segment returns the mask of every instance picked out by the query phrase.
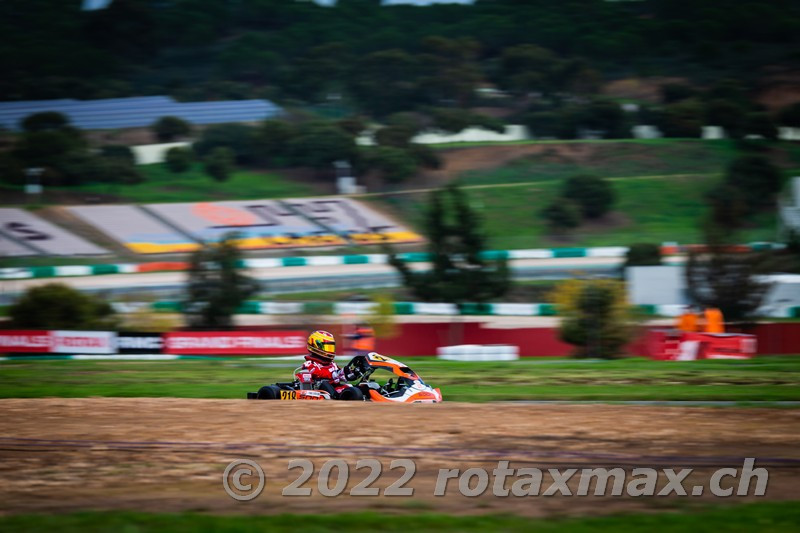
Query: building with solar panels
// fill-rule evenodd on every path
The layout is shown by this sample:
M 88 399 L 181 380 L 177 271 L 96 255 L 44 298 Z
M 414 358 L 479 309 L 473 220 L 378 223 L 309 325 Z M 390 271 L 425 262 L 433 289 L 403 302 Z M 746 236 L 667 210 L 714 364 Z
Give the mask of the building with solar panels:
M 97 100 L 80 100 L 68 99 L 0 102 L 0 127 L 10 130 L 19 130 L 22 120 L 33 114 L 48 111 L 60 112 L 68 118 L 73 126 L 86 130 L 118 129 L 144 127 L 148 127 L 162 117 L 173 116 L 195 125 L 202 125 L 237 122 L 256 122 L 281 116 L 285 113 L 278 105 L 266 100 L 245 100 L 183 103 L 166 96 L 117 98 Z

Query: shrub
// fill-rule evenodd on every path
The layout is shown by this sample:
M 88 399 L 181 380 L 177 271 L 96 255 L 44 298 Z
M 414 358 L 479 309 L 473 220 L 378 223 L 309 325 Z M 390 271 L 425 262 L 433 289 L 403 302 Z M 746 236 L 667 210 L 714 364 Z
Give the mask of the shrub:
M 621 356 L 624 347 L 631 338 L 633 333 L 634 317 L 632 310 L 626 302 L 624 284 L 609 280 L 579 280 L 575 279 L 561 283 L 556 289 L 554 297 L 559 313 L 563 317 L 560 327 L 560 337 L 563 341 L 576 346 L 572 356 L 609 359 Z
M 158 119 L 151 127 L 157 138 L 161 142 L 168 142 L 180 137 L 189 135 L 192 130 L 191 125 L 182 119 L 172 116 L 165 116 Z
M 226 181 L 229 177 L 233 169 L 235 158 L 235 154 L 231 149 L 224 147 L 219 147 L 214 149 L 204 161 L 204 168 L 207 174 L 217 181 Z
M 79 291 L 67 285 L 59 283 L 51 283 L 28 289 L 8 310 L 13 326 L 19 328 L 62 329 L 106 329 L 115 327 L 116 321 L 113 310 L 107 302 Z
M 173 147 L 166 152 L 165 163 L 166 167 L 173 173 L 181 173 L 187 171 L 191 166 L 193 159 L 193 152 L 190 148 L 180 147 Z
M 580 211 L 576 205 L 572 202 L 561 199 L 555 200 L 541 211 L 541 215 L 548 223 L 551 229 L 556 230 L 568 230 L 579 226 L 581 221 Z
M 579 175 L 568 178 L 565 183 L 562 192 L 562 196 L 575 202 L 579 207 L 582 213 L 586 218 L 595 219 L 600 217 L 607 213 L 611 208 L 615 201 L 615 195 L 610 182 L 605 179 L 596 176 L 588 175 Z

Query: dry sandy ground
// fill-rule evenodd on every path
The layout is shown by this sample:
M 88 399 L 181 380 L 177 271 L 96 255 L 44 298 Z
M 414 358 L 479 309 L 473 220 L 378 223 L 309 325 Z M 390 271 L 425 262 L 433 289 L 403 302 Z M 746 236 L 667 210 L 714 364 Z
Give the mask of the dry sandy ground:
M 406 512 L 429 510 L 458 513 L 512 512 L 524 515 L 596 514 L 624 510 L 660 508 L 711 501 L 714 496 L 653 498 L 574 496 L 495 497 L 490 489 L 476 499 L 460 495 L 453 480 L 445 497 L 432 497 L 439 468 L 495 468 L 499 460 L 509 460 L 511 467 L 566 468 L 622 467 L 695 468 L 685 485 L 708 484 L 709 475 L 720 466 L 741 467 L 744 457 L 754 457 L 770 474 L 766 499 L 800 499 L 800 485 L 797 481 L 800 459 L 800 411 L 776 409 L 731 409 L 593 405 L 445 404 L 408 406 L 322 402 L 265 402 L 226 400 L 77 398 L 0 400 L 0 513 L 44 511 L 57 512 L 81 509 L 190 510 L 250 513 L 317 512 L 364 509 Z M 346 493 L 368 474 L 368 469 L 354 470 L 357 459 L 376 458 L 385 466 L 374 487 L 386 487 L 400 477 L 403 469 L 389 470 L 391 460 L 404 457 L 416 462 L 416 475 L 405 485 L 415 490 L 413 497 L 355 497 Z M 255 459 L 263 468 L 267 477 L 265 492 L 250 502 L 236 502 L 223 491 L 222 474 L 229 462 L 239 458 Z M 352 474 L 343 495 L 325 498 L 317 492 L 318 473 L 326 459 L 343 458 Z M 300 475 L 300 470 L 287 470 L 290 459 L 310 458 L 317 470 L 305 486 L 314 489 L 311 497 L 281 496 L 281 491 Z M 736 502 L 748 499 L 734 496 L 724 501 Z M 546 474 L 543 488 L 552 482 Z M 569 483 L 574 493 L 578 482 Z

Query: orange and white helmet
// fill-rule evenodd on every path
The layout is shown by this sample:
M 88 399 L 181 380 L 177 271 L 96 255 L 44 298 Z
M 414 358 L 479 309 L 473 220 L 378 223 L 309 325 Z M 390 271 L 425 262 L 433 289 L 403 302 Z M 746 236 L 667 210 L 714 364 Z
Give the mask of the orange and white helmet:
M 310 334 L 307 341 L 307 350 L 311 356 L 323 362 L 329 363 L 333 361 L 335 357 L 336 347 L 336 342 L 334 336 L 329 332 L 321 330 L 317 330 Z

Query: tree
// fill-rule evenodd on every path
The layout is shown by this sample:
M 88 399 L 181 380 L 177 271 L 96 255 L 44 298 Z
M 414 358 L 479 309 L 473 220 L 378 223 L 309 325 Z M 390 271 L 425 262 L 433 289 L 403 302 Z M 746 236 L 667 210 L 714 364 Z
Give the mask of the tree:
M 396 336 L 398 332 L 398 327 L 395 320 L 395 311 L 394 300 L 390 294 L 382 294 L 378 293 L 370 297 L 374 305 L 370 314 L 367 320 L 368 324 L 373 328 L 376 338 L 390 338 Z
M 173 116 L 165 116 L 158 119 L 151 127 L 159 142 L 169 142 L 177 138 L 186 136 L 190 134 L 192 130 L 191 124 L 180 118 Z
M 445 102 L 455 104 L 461 107 L 466 107 L 474 97 L 477 84 L 481 79 L 482 75 L 477 61 L 480 44 L 473 39 L 469 38 L 452 39 L 439 36 L 430 36 L 423 39 L 421 45 L 424 51 L 417 58 L 422 74 L 419 83 L 421 97 L 430 102 L 434 103 Z
M 485 302 L 504 295 L 510 287 L 510 274 L 506 259 L 486 260 L 481 254 L 486 246 L 480 215 L 469 205 L 468 198 L 456 184 L 451 184 L 444 188 L 431 193 L 425 224 L 431 265 L 430 270 L 420 272 L 412 271 L 404 261 L 394 253 L 390 253 L 390 264 L 396 268 L 403 278 L 405 286 L 423 301 L 436 302 Z
M 526 126 L 534 138 L 544 138 L 557 137 L 563 130 L 563 125 L 560 119 L 559 113 L 552 111 L 534 111 L 523 116 L 523 121 Z
M 673 104 L 667 105 L 664 109 L 661 120 L 657 125 L 661 130 L 665 137 L 679 137 L 696 138 L 701 136 L 703 123 L 703 108 L 701 103 L 694 99 L 689 99 Z
M 740 189 L 728 183 L 723 182 L 711 189 L 705 196 L 706 201 L 710 208 L 708 222 L 729 233 L 740 228 L 745 224 L 747 215 L 749 210 L 748 203 L 744 192 Z
M 121 184 L 136 184 L 144 181 L 144 177 L 130 161 L 124 157 L 108 157 L 101 155 L 92 155 L 87 152 L 70 152 L 62 157 L 56 167 L 62 185 L 77 185 L 83 183 Z
M 349 77 L 350 90 L 360 104 L 368 111 L 378 116 L 384 116 L 399 111 L 413 109 L 415 96 L 418 91 L 419 77 L 419 65 L 417 59 L 406 52 L 398 49 L 376 51 L 363 56 L 357 63 L 353 71 L 358 75 Z
M 686 268 L 687 287 L 691 300 L 705 306 L 719 308 L 727 320 L 735 321 L 744 319 L 753 314 L 761 304 L 769 285 L 758 280 L 757 275 L 760 258 L 755 254 L 728 251 L 724 246 L 712 245 L 707 253 L 690 251 Z
M 668 83 L 660 86 L 661 99 L 664 104 L 670 104 L 675 103 L 694 97 L 696 92 L 691 86 L 680 83 Z
M 380 171 L 385 181 L 392 184 L 397 184 L 401 183 L 416 173 L 417 166 L 414 157 L 406 150 L 389 146 L 380 146 L 373 150 L 369 157 L 371 165 Z
M 106 158 L 119 160 L 122 163 L 133 167 L 136 163 L 135 156 L 133 151 L 128 145 L 103 145 L 100 150 L 100 155 Z
M 505 124 L 499 120 L 489 116 L 476 113 L 461 109 L 447 108 L 438 108 L 431 111 L 434 121 L 434 126 L 446 132 L 457 133 L 472 126 L 479 127 L 500 133 L 505 132 Z
M 609 211 L 615 202 L 615 193 L 609 181 L 600 177 L 591 175 L 576 175 L 567 179 L 562 190 L 562 196 L 577 203 L 584 217 L 591 219 L 596 219 L 601 217 Z
M 94 296 L 88 295 L 62 283 L 50 283 L 28 289 L 9 309 L 9 315 L 15 328 L 65 329 L 114 329 L 117 323 L 113 309 L 107 302 Z
M 632 310 L 626 302 L 624 284 L 610 280 L 581 280 L 573 279 L 561 283 L 555 291 L 554 298 L 559 314 L 562 318 L 560 329 L 560 339 L 575 346 L 573 356 L 609 359 L 620 357 L 624 347 L 631 338 L 635 322 Z
M 423 128 L 420 119 L 417 115 L 410 113 L 396 113 L 388 117 L 386 121 L 387 125 L 377 130 L 375 134 L 376 143 L 382 146 L 390 146 L 398 148 L 407 148 L 411 143 L 411 139 Z
M 633 266 L 657 266 L 662 264 L 662 258 L 660 245 L 652 243 L 637 243 L 630 246 L 626 254 L 625 268 Z
M 769 141 L 777 140 L 778 136 L 778 129 L 769 113 L 763 112 L 753 112 L 746 116 L 744 129 L 746 134 L 758 135 Z
M 560 61 L 552 52 L 544 48 L 531 44 L 522 44 L 507 48 L 503 51 L 499 59 L 500 75 L 500 80 L 503 85 L 517 94 L 523 96 L 532 91 L 548 93 L 556 89 L 555 82 L 561 66 Z
M 193 158 L 193 152 L 191 148 L 185 147 L 173 147 L 166 151 L 165 164 L 170 171 L 174 173 L 182 173 L 188 170 L 191 166 Z
M 727 99 L 713 99 L 706 104 L 705 115 L 706 124 L 718 126 L 722 127 L 729 138 L 740 139 L 748 131 L 744 131 L 747 111 L 735 101 Z
M 261 157 L 268 166 L 280 167 L 288 165 L 291 157 L 291 148 L 292 140 L 296 134 L 296 131 L 292 124 L 283 120 L 267 120 L 262 123 L 257 132 L 256 137 L 256 141 Z
M 255 127 L 242 124 L 219 124 L 211 126 L 204 130 L 200 138 L 194 145 L 194 149 L 200 157 L 206 157 L 216 148 L 224 147 L 232 151 L 238 164 L 247 165 L 256 161 L 258 157 L 256 148 L 257 144 L 257 136 Z
M 28 167 L 48 167 L 56 170 L 66 155 L 73 153 L 86 153 L 88 145 L 81 132 L 69 126 L 56 129 L 39 129 L 22 133 L 14 146 L 12 153 Z
M 775 198 L 783 186 L 783 177 L 781 171 L 764 156 L 756 154 L 740 156 L 732 162 L 728 168 L 725 177 L 725 182 L 741 190 L 748 205 L 751 210 L 766 207 L 774 206 Z
M 582 109 L 580 120 L 580 125 L 591 130 L 601 131 L 605 138 L 630 138 L 630 129 L 626 114 L 619 104 L 613 101 L 596 99 Z
M 442 163 L 440 158 L 435 150 L 428 145 L 413 143 L 408 146 L 408 152 L 416 162 L 418 166 L 430 169 L 440 169 Z
M 800 101 L 781 109 L 779 113 L 778 120 L 781 125 L 793 128 L 800 128 Z
M 53 130 L 61 130 L 69 125 L 69 119 L 63 113 L 52 111 L 45 111 L 30 115 L 23 119 L 21 123 L 22 129 L 27 132 L 35 132 Z
M 0 181 L 7 184 L 16 185 L 23 185 L 26 181 L 26 176 L 24 167 L 21 161 L 8 152 L 0 152 Z
M 206 243 L 191 256 L 184 309 L 188 324 L 193 328 L 202 329 L 229 328 L 233 326 L 233 316 L 241 304 L 259 291 L 259 283 L 242 273 L 240 265 L 241 253 L 236 244 L 237 234 L 231 233 L 224 236 L 217 243 Z
M 356 155 L 356 145 L 353 137 L 332 123 L 324 122 L 316 122 L 307 124 L 300 128 L 297 134 L 291 141 L 291 149 L 296 163 L 303 166 L 308 166 L 319 170 L 331 168 L 334 161 L 343 160 L 350 160 Z
M 541 211 L 541 215 L 548 223 L 551 229 L 555 232 L 573 229 L 579 226 L 581 221 L 581 217 L 579 209 L 573 202 L 562 199 L 556 199 Z
M 226 147 L 218 147 L 213 149 L 209 155 L 204 160 L 204 168 L 207 174 L 215 180 L 220 182 L 225 181 L 229 178 L 234 166 L 235 156 L 234 151 Z

